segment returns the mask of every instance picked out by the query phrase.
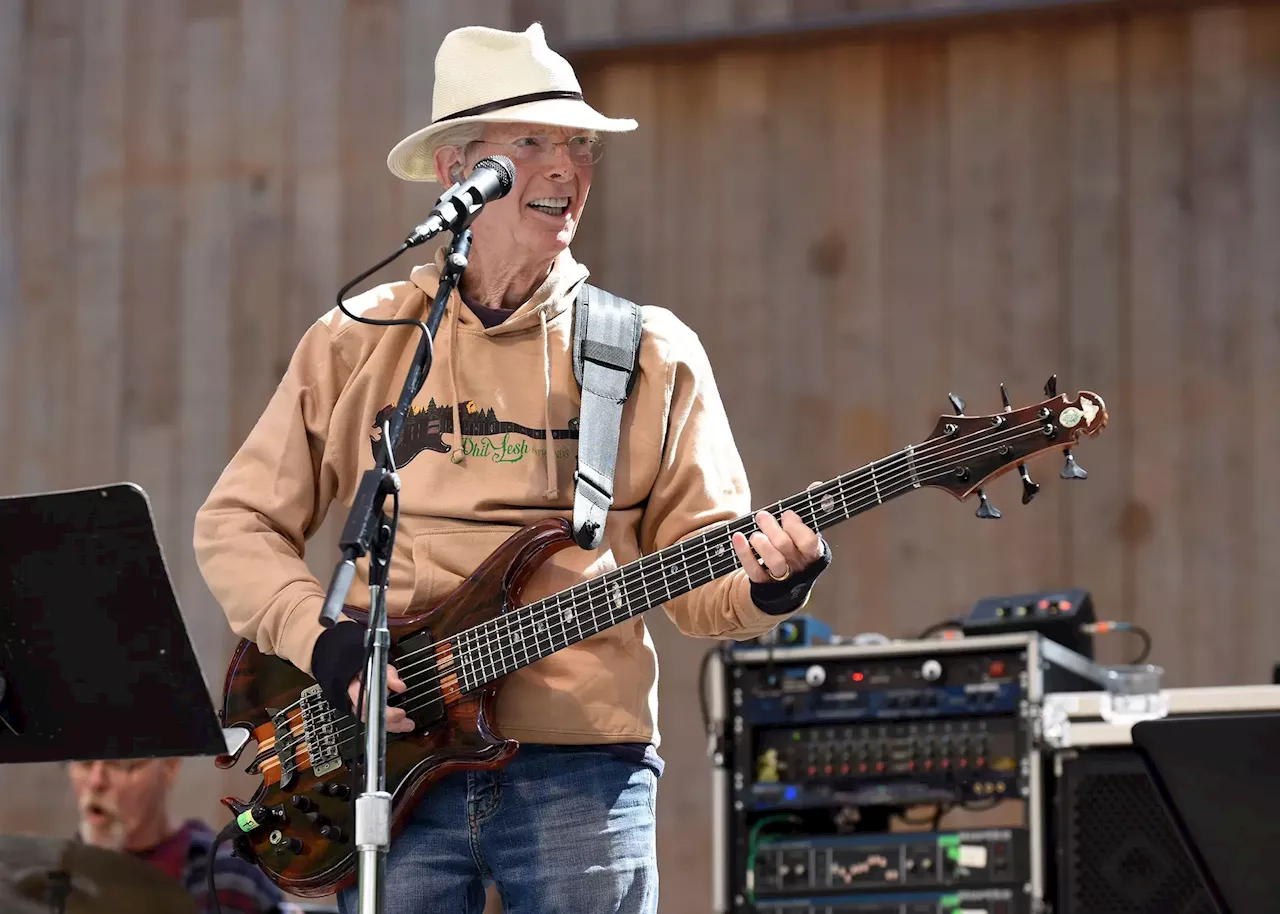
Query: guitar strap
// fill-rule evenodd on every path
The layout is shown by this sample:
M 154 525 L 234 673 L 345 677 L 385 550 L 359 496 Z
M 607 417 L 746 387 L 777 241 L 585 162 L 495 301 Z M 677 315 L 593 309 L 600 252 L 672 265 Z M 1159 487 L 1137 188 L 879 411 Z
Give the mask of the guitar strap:
M 634 384 L 642 329 L 641 307 L 632 302 L 584 282 L 576 299 L 573 329 L 573 365 L 575 377 L 581 389 L 581 406 L 573 520 L 574 539 L 582 549 L 594 549 L 601 543 L 608 511 L 614 499 L 614 478 L 622 411 Z

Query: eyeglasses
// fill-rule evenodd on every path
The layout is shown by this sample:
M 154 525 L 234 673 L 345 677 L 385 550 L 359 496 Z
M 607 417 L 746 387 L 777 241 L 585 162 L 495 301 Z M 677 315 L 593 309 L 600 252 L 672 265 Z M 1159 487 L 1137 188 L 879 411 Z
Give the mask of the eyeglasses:
M 149 764 L 149 759 L 128 759 L 124 760 L 99 760 L 106 773 L 117 776 L 126 776 L 134 774 Z M 71 762 L 71 766 L 83 770 L 91 768 L 95 763 L 91 761 Z
M 515 161 L 533 164 L 544 162 L 553 158 L 556 152 L 555 147 L 563 145 L 567 148 L 571 160 L 576 164 L 583 165 L 594 164 L 600 160 L 603 150 L 600 140 L 585 136 L 575 136 L 563 141 L 557 141 L 546 135 L 520 137 L 508 142 L 478 141 L 488 144 L 508 147 L 513 150 L 511 156 Z

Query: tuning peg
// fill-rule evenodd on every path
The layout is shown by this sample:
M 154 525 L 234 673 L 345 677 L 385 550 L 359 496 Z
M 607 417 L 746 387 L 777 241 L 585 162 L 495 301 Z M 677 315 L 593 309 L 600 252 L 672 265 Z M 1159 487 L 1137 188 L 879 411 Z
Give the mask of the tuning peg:
M 1049 377 L 1044 387 L 1045 396 L 1052 397 L 1056 396 L 1057 390 L 1057 376 L 1056 373 Z
M 980 501 L 976 513 L 977 518 L 986 519 L 998 519 L 1002 516 L 1000 511 L 993 506 L 988 499 L 984 489 L 979 488 L 978 493 Z
M 1039 490 L 1040 486 L 1032 481 L 1024 464 L 1019 464 L 1018 468 L 1023 484 L 1023 488 L 1022 503 L 1025 505 L 1029 503 Z
M 1010 412 L 1012 409 L 1011 405 L 1004 383 L 1000 383 L 1000 392 L 1005 412 Z
M 957 415 L 963 415 L 965 406 L 965 401 L 957 395 L 949 392 L 948 397 L 954 410 Z
M 1089 476 L 1086 471 L 1076 463 L 1069 447 L 1064 453 L 1064 465 L 1060 473 L 1061 478 L 1066 479 L 1085 479 Z

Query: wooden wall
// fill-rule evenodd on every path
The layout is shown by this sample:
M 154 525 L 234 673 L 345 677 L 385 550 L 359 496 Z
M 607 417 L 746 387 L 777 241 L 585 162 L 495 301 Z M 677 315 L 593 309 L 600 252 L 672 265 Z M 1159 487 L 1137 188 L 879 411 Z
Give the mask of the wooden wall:
M 582 74 L 591 100 L 609 114 L 637 117 L 643 129 L 607 146 L 576 253 L 615 292 L 674 308 L 700 333 L 710 353 L 760 504 L 924 438 L 956 390 L 976 413 L 998 409 L 1000 381 L 1018 405 L 1037 400 L 1047 374 L 1106 397 L 1112 425 L 1077 454 L 1090 480 L 1064 484 L 1053 461 L 1030 466 L 1044 491 L 1024 509 L 1015 477 L 991 488 L 1004 519 L 986 523 L 940 492 L 915 493 L 831 532 L 837 560 L 812 609 L 844 634 L 873 630 L 904 637 L 988 594 L 1077 583 L 1093 590 L 1100 614 L 1146 624 L 1171 684 L 1259 683 L 1280 658 L 1280 496 L 1271 486 L 1280 430 L 1271 405 L 1280 383 L 1280 7 L 1258 4 L 1136 14 L 1107 8 L 1088 15 L 841 35 L 800 47 L 759 42 L 685 55 L 592 59 Z M 463 6 L 435 1 L 44 0 L 0 4 L 0 494 L 134 480 L 149 491 L 209 685 L 217 690 L 232 639 L 193 565 L 191 516 L 274 388 L 293 344 L 346 278 L 391 251 L 427 210 L 439 188 L 399 184 L 382 165 L 390 145 L 429 118 L 434 50 L 445 30 L 464 23 Z M 702 643 L 679 637 L 660 615 L 650 620 L 662 660 L 663 753 L 669 762 L 659 805 L 664 912 L 709 909 L 709 776 L 693 695 Z M 0 831 L 68 832 L 74 820 L 58 767 L 0 770 Z M 180 810 L 223 822 L 214 800 L 251 784 L 196 761 L 187 766 Z M 567 2 L 558 25 L 630 21 L 693 5 Z M 467 4 L 471 21 L 522 26 L 552 5 L 491 0 Z M 699 15 L 809 9 L 820 4 L 705 3 Z M 319 575 L 331 568 L 331 528 L 309 554 Z M 1131 647 L 1116 641 L 1102 655 L 1120 661 Z

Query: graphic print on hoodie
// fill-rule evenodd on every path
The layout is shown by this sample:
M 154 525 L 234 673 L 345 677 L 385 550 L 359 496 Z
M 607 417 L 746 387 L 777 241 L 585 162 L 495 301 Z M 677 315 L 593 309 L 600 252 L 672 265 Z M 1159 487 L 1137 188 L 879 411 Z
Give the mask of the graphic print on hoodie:
M 519 440 L 515 436 L 544 443 L 548 431 L 500 419 L 493 408 L 482 408 L 473 399 L 460 406 L 461 446 L 463 455 L 500 463 L 518 463 L 532 450 L 540 457 L 543 453 L 539 445 Z M 432 397 L 426 407 L 411 407 L 393 454 L 395 466 L 401 469 L 425 450 L 448 455 L 455 445 L 445 441 L 445 436 L 454 436 L 453 404 L 437 405 Z M 383 446 L 382 427 L 395 411 L 394 404 L 382 408 L 375 417 L 370 438 L 375 461 L 381 459 Z M 572 418 L 567 429 L 550 429 L 553 441 L 578 440 L 579 420 Z M 572 456 L 568 447 L 557 447 L 554 457 L 562 459 Z

